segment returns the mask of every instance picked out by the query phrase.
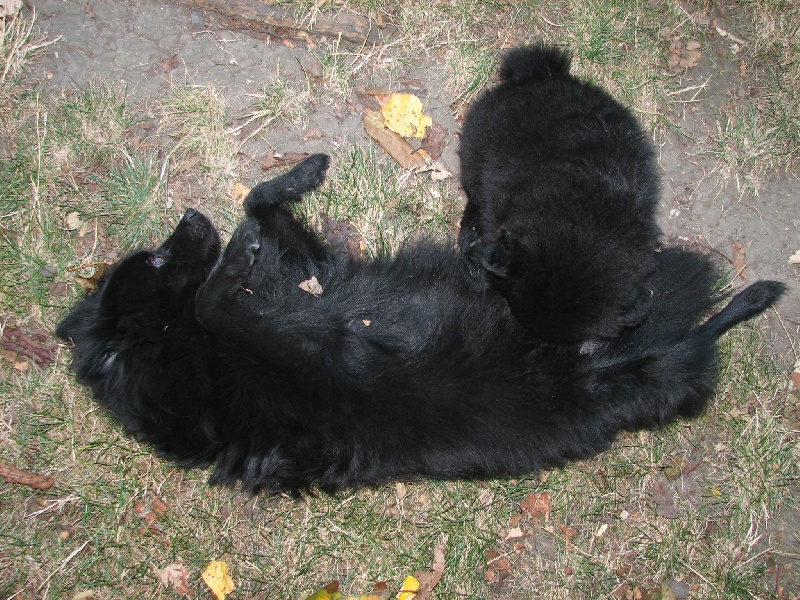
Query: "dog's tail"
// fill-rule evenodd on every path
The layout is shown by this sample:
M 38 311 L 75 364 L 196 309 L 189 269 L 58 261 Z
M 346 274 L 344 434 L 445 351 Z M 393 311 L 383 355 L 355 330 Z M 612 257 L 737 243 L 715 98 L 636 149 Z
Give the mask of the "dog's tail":
M 501 79 L 506 82 L 515 84 L 539 81 L 552 78 L 569 76 L 571 58 L 570 54 L 554 46 L 533 45 L 514 48 L 508 51 L 503 57 L 499 72 Z
M 589 358 L 587 389 L 594 398 L 601 398 L 606 408 L 606 416 L 621 427 L 631 430 L 660 426 L 679 417 L 690 418 L 701 415 L 713 394 L 718 372 L 717 343 L 719 337 L 737 324 L 762 313 L 780 298 L 786 288 L 782 283 L 771 281 L 757 282 L 735 295 L 723 309 L 700 325 L 692 327 L 691 323 L 714 303 L 713 284 L 715 270 L 709 259 L 692 252 L 669 250 L 661 254 L 654 282 L 654 303 L 651 311 L 640 325 L 624 332 L 616 339 L 608 342 Z
M 693 335 L 709 337 L 716 339 L 737 324 L 761 313 L 775 303 L 786 290 L 786 286 L 781 282 L 766 280 L 754 283 L 739 293 L 718 313 L 709 319 L 694 331 Z

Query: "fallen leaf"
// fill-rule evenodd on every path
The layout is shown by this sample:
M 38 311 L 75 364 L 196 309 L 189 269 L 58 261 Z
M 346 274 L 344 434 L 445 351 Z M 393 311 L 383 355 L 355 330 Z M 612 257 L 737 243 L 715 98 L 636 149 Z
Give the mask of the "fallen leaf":
M 12 16 L 16 14 L 21 8 L 23 3 L 22 0 L 0 0 L 0 18 L 4 18 L 8 16 Z
M 65 229 L 68 231 L 77 230 L 83 225 L 84 221 L 80 217 L 78 212 L 74 211 L 66 215 L 65 220 Z
M 14 354 L 14 359 L 9 362 L 16 361 L 16 355 L 21 355 L 31 359 L 38 365 L 42 366 L 53 362 L 53 354 L 56 348 L 55 346 L 46 344 L 49 336 L 43 332 L 35 331 L 29 334 L 25 334 L 22 330 L 11 326 L 6 326 L 3 330 L 0 340 L 0 347 Z
M 447 143 L 447 130 L 437 123 L 431 126 L 428 130 L 421 147 L 426 150 L 433 160 L 437 160 L 441 157 L 443 150 Z
M 249 193 L 251 189 L 238 182 L 233 185 L 231 192 L 231 197 L 239 204 L 243 204 Z
M 304 141 L 315 140 L 323 138 L 326 134 L 322 131 L 313 127 L 309 127 L 305 132 L 303 138 Z
M 95 265 L 95 270 L 92 276 L 88 277 L 84 277 L 78 274 L 74 277 L 76 281 L 86 293 L 96 293 L 107 272 L 110 265 L 104 262 L 100 262 Z
M 56 297 L 62 297 L 67 295 L 67 286 L 66 282 L 60 281 L 58 282 L 54 282 L 48 285 L 48 290 L 51 296 Z
M 670 68 L 674 70 L 680 68 L 686 70 L 697 66 L 702 55 L 701 46 L 699 42 L 691 40 L 684 43 L 680 40 L 672 40 L 669 47 L 668 54 L 668 64 Z
M 318 591 L 307 597 L 305 600 L 338 600 L 342 598 L 342 594 L 338 591 L 340 583 L 338 580 L 334 580 Z
M 324 212 L 321 216 L 322 220 L 322 231 L 325 238 L 332 250 L 342 257 L 348 257 L 358 259 L 362 257 L 364 248 L 363 243 L 363 237 L 360 233 L 352 224 L 347 221 L 338 221 L 331 218 Z
M 667 465 L 662 469 L 666 477 L 671 480 L 675 480 L 681 477 L 689 466 L 689 461 L 681 456 L 671 456 Z
M 32 488 L 40 490 L 46 490 L 53 486 L 54 482 L 53 478 L 46 476 L 32 473 L 21 470 L 9 465 L 0 462 L 0 477 L 4 478 L 7 483 L 25 485 Z
M 522 511 L 526 512 L 532 517 L 544 516 L 546 519 L 549 515 L 551 502 L 548 492 L 539 493 L 533 492 L 522 502 L 520 507 Z
M 160 65 L 163 72 L 169 72 L 175 69 L 179 66 L 180 62 L 176 53 L 172 57 L 165 57 L 160 59 Z
M 746 251 L 745 245 L 738 241 L 734 241 L 732 244 L 732 250 L 733 254 L 732 261 L 737 276 L 739 276 L 743 281 L 747 282 L 747 276 L 745 270 L 747 266 Z
M 800 391 L 800 366 L 796 366 L 794 370 L 791 375 L 791 378 L 794 385 L 797 390 Z
M 397 133 L 386 128 L 380 111 L 367 111 L 363 120 L 365 129 L 368 135 L 380 145 L 403 168 L 410 169 L 425 167 L 427 163 L 424 155 L 417 151 Z
M 656 514 L 665 518 L 672 519 L 677 519 L 680 515 L 679 509 L 675 506 L 672 488 L 664 481 L 658 481 L 653 485 L 652 498 Z
M 431 571 L 427 572 L 419 571 L 415 572 L 414 575 L 418 581 L 419 585 L 418 591 L 413 600 L 430 600 L 433 590 L 442 578 L 446 564 L 445 559 L 445 546 L 441 544 L 434 547 L 434 558 Z
M 101 597 L 99 592 L 92 590 L 86 590 L 73 595 L 71 600 L 94 600 Z
M 158 569 L 153 565 L 153 571 L 165 587 L 175 589 L 179 594 L 184 595 L 188 594 L 190 590 L 188 580 L 190 573 L 186 567 L 178 562 L 167 566 L 162 569 Z
M 414 576 L 407 576 L 404 580 L 401 590 L 396 596 L 397 600 L 417 600 L 417 592 L 420 588 L 420 583 Z
M 314 276 L 302 282 L 297 286 L 304 291 L 318 297 L 322 295 L 323 291 L 322 287 L 315 276 Z
M 271 155 L 267 155 L 260 159 L 259 163 L 263 172 L 270 170 L 277 167 L 287 167 L 292 166 L 308 158 L 309 154 L 305 153 L 292 153 L 290 152 L 281 154 L 275 153 Z
M 413 137 L 421 139 L 426 136 L 426 128 L 432 124 L 431 116 L 423 114 L 423 105 L 421 101 L 416 95 L 408 93 L 392 93 L 386 105 L 381 109 L 384 119 L 385 127 L 405 138 Z
M 235 587 L 234 583 L 230 576 L 227 563 L 223 561 L 211 561 L 202 574 L 202 579 L 219 600 L 225 600 L 226 595 L 234 591 Z
M 487 569 L 483 579 L 488 583 L 500 583 L 510 575 L 511 571 L 511 567 L 510 563 L 506 557 L 498 551 L 493 549 L 490 549 L 485 552 L 486 564 Z
M 793 255 L 789 257 L 788 261 L 788 264 L 800 264 L 800 250 L 796 251 Z

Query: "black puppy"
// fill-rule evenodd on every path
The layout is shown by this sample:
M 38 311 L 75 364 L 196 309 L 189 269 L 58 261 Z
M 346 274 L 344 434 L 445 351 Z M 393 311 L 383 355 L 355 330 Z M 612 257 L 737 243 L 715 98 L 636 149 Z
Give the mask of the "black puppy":
M 77 380 L 91 387 L 97 400 L 136 438 L 151 444 L 161 454 L 186 467 L 214 465 L 213 483 L 240 484 L 249 491 L 298 492 L 316 487 L 329 492 L 395 480 L 488 478 L 533 472 L 604 451 L 621 430 L 657 426 L 681 416 L 696 416 L 712 395 L 716 371 L 716 338 L 731 326 L 764 310 L 781 294 L 782 284 L 761 281 L 735 297 L 721 313 L 694 329 L 695 319 L 709 307 L 714 271 L 704 257 L 677 250 L 660 254 L 652 310 L 643 323 L 585 357 L 573 346 L 530 343 L 502 297 L 477 291 L 464 260 L 454 252 L 424 244 L 405 248 L 394 258 L 340 263 L 284 205 L 321 182 L 328 158 L 317 154 L 279 178 L 256 186 L 245 201 L 247 219 L 238 227 L 217 266 L 218 239 L 210 222 L 190 209 L 170 238 L 156 251 L 136 253 L 123 260 L 97 294 L 85 297 L 57 328 L 59 337 L 73 340 Z M 322 287 L 317 296 L 297 287 L 314 276 Z
M 652 144 L 647 141 L 636 117 L 604 90 L 570 75 L 570 56 L 555 47 L 534 46 L 516 48 L 506 53 L 500 69 L 501 83 L 480 96 L 467 113 L 461 135 L 461 179 L 468 198 L 459 239 L 461 250 L 487 276 L 489 283 L 505 296 L 514 314 L 534 337 L 554 341 L 581 341 L 614 336 L 624 327 L 637 324 L 645 315 L 651 295 L 647 277 L 654 271 L 660 231 L 655 221 L 659 182 Z

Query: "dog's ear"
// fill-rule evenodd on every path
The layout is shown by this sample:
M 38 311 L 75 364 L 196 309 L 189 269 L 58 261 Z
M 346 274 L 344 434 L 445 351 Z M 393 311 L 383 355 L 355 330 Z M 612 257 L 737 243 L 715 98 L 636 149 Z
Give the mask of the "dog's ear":
M 500 278 L 508 278 L 512 273 L 512 266 L 519 247 L 519 242 L 514 234 L 502 228 L 497 240 L 487 245 L 486 250 L 482 258 L 482 266 L 490 273 Z

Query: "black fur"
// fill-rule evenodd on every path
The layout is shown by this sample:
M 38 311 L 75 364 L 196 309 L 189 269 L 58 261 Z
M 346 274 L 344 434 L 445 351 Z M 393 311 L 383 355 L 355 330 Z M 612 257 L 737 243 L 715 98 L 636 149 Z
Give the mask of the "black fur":
M 660 231 L 655 221 L 659 180 L 652 144 L 646 139 L 637 118 L 604 90 L 569 75 L 570 56 L 554 47 L 535 46 L 512 49 L 505 55 L 500 70 L 502 82 L 479 97 L 466 115 L 461 136 L 461 179 L 468 198 L 459 239 L 461 249 L 474 265 L 486 273 L 489 283 L 505 296 L 514 314 L 534 337 L 554 341 L 574 341 L 615 336 L 624 327 L 637 324 L 647 312 L 651 287 L 647 279 L 655 267 Z
M 659 426 L 678 417 L 698 415 L 712 395 L 716 371 L 716 338 L 729 327 L 764 310 L 782 293 L 781 284 L 758 282 L 734 298 L 724 310 L 699 328 L 694 323 L 710 307 L 714 270 L 706 258 L 676 249 L 658 254 L 651 312 L 641 324 L 582 356 L 577 346 L 531 343 L 501 297 L 476 288 L 465 261 L 454 252 L 426 243 L 407 247 L 395 257 L 366 262 L 340 262 L 284 205 L 321 182 L 328 158 L 317 154 L 282 177 L 255 187 L 245 202 L 248 218 L 237 228 L 220 261 L 208 275 L 218 244 L 212 225 L 198 213 L 190 210 L 161 249 L 125 257 L 98 293 L 84 298 L 58 327 L 58 336 L 74 341 L 76 375 L 132 436 L 153 445 L 159 453 L 187 467 L 214 465 L 213 482 L 254 490 L 299 492 L 316 487 L 329 492 L 395 480 L 488 478 L 533 472 L 604 451 L 621 430 Z M 297 287 L 314 275 L 324 291 L 317 297 Z

